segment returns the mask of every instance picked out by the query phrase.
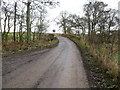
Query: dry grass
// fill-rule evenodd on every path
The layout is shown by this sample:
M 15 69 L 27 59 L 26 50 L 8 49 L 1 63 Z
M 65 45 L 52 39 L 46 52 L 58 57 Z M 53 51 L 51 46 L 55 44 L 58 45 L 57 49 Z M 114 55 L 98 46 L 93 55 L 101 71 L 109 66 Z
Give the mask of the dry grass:
M 120 73 L 120 60 L 118 59 L 120 56 L 119 52 L 118 51 L 118 46 L 117 44 L 113 44 L 113 46 L 111 43 L 107 44 L 106 43 L 98 44 L 90 44 L 86 38 L 81 36 L 78 36 L 81 38 L 77 38 L 76 35 L 71 35 L 73 36 L 67 35 L 63 35 L 63 36 L 67 37 L 76 43 L 81 49 L 85 54 L 87 59 L 88 59 L 87 63 L 91 66 L 88 66 L 89 69 L 87 70 L 91 70 L 90 68 L 92 68 L 92 70 L 91 72 L 94 72 L 94 74 L 97 72 L 95 68 L 100 69 L 99 71 L 98 69 L 99 74 L 98 72 L 98 77 L 95 78 L 93 75 L 93 78 L 89 78 L 91 79 L 89 80 L 94 79 L 96 80 L 92 80 L 97 83 L 101 82 L 101 87 L 103 87 L 105 85 L 105 87 L 111 88 L 115 87 L 119 87 L 120 75 L 119 77 Z M 99 77 L 100 75 L 101 77 L 101 81 L 97 81 Z M 88 74 L 90 74 L 89 72 Z M 104 76 L 104 80 L 103 78 Z M 104 84 L 105 82 L 106 84 Z M 98 85 L 100 85 L 99 83 Z M 105 80 L 107 81 L 104 81 Z
M 99 44 L 95 45 L 97 44 L 92 44 L 87 41 L 88 40 L 84 38 L 86 37 L 78 36 L 80 37 L 80 41 L 78 37 L 74 36 L 65 36 L 71 39 L 77 43 L 85 50 L 88 52 L 89 52 L 90 55 L 92 55 L 92 60 L 94 60 L 101 64 L 101 67 L 105 69 L 106 70 L 108 71 L 106 72 L 111 78 L 115 79 L 120 76 L 118 74 L 118 73 L 120 69 L 118 62 L 118 58 L 115 58 L 115 55 L 118 54 L 119 56 L 118 51 L 118 45 L 116 44 L 111 45 L 113 44 L 108 44 L 102 43 L 104 44 Z
M 57 39 L 49 40 L 43 39 L 39 39 L 41 40 L 30 41 L 32 42 L 28 44 L 27 42 L 11 42 L 3 43 L 2 46 L 2 54 L 5 55 L 10 55 L 16 53 L 27 51 L 33 50 L 36 49 L 42 49 L 51 47 L 57 44 L 58 42 L 58 40 Z
M 86 50 L 90 52 L 89 53 L 93 55 L 93 58 L 96 58 L 93 60 L 98 60 L 96 61 L 101 63 L 101 67 L 105 69 L 107 69 L 107 73 L 113 78 L 117 78 L 118 76 L 119 66 L 118 62 L 118 58 L 114 58 L 114 56 L 117 52 L 118 54 L 118 46 L 117 45 L 103 44 L 97 46 L 95 45 L 90 44 L 85 40 L 81 39 L 80 42 L 80 43 L 84 49 L 88 49 Z

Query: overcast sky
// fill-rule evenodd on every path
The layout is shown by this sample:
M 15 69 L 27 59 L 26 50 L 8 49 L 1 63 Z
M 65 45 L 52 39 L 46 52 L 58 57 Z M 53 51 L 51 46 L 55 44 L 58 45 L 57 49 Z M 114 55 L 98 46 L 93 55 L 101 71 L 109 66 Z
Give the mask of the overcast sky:
M 84 13 L 83 10 L 83 5 L 89 2 L 89 1 L 93 1 L 91 0 L 56 0 L 60 2 L 59 6 L 55 7 L 57 8 L 52 9 L 48 9 L 48 13 L 47 18 L 48 19 L 51 21 L 49 25 L 51 26 L 48 28 L 48 33 L 51 33 L 53 30 L 54 28 L 58 33 L 61 31 L 58 30 L 59 28 L 54 21 L 55 18 L 58 17 L 61 11 L 68 11 L 68 12 L 73 14 L 77 14 L 81 16 L 85 15 L 82 13 Z M 98 1 L 102 1 L 107 4 L 108 4 L 108 8 L 117 9 L 118 9 L 118 3 L 120 0 L 96 0 Z M 6 1 L 10 3 L 15 0 L 3 0 Z
M 68 11 L 70 13 L 77 14 L 81 16 L 83 15 L 83 5 L 87 3 L 89 3 L 87 2 L 91 0 L 58 0 L 60 1 L 60 5 L 54 9 L 52 9 L 48 10 L 48 18 L 52 21 L 53 21 L 54 18 L 58 17 L 60 12 L 63 11 Z M 98 1 L 102 1 L 107 4 L 108 4 L 108 8 L 117 9 L 118 9 L 118 3 L 120 0 L 96 0 Z M 53 29 L 56 29 L 58 32 L 58 28 L 59 29 L 57 25 L 55 25 L 55 23 L 56 22 L 51 22 L 49 29 L 48 33 L 49 32 L 52 32 Z

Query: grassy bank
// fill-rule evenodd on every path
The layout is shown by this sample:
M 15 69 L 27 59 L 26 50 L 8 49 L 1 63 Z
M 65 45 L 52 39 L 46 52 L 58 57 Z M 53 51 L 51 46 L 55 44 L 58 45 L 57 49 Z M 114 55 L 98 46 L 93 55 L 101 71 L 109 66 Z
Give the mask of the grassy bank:
M 62 35 L 66 37 L 67 37 L 76 43 L 82 53 L 83 58 L 84 58 L 83 60 L 86 70 L 88 77 L 88 79 L 90 83 L 90 87 L 95 87 L 110 88 L 119 87 L 119 70 L 120 72 L 118 61 L 119 63 L 118 58 L 119 54 L 118 53 L 118 46 L 116 45 L 107 44 L 95 45 L 93 43 L 93 45 L 89 43 L 86 39 L 81 36 L 71 35 Z
M 29 44 L 26 42 L 12 42 L 2 43 L 2 55 L 5 56 L 12 55 L 13 54 L 25 52 L 39 49 L 40 50 L 53 47 L 57 45 L 59 41 L 58 41 L 57 37 L 56 39 L 53 35 L 48 35 L 44 37 L 43 37 L 40 39 L 35 40 L 30 42 Z

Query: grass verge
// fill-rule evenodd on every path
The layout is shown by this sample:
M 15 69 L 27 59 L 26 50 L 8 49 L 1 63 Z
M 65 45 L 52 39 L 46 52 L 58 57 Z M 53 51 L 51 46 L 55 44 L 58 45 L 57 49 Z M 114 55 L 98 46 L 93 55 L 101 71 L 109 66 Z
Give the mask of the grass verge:
M 82 55 L 84 66 L 86 70 L 87 75 L 90 87 L 93 88 L 119 88 L 119 82 L 118 67 L 119 69 L 117 62 L 114 62 L 113 58 L 115 57 L 116 59 L 116 55 L 110 55 L 108 49 L 103 48 L 105 47 L 100 47 L 99 49 L 95 48 L 92 47 L 94 46 L 87 44 L 89 43 L 87 43 L 79 36 L 71 35 L 73 36 L 69 35 L 62 35 L 68 38 L 74 42 L 78 47 L 79 48 Z
M 59 40 L 56 38 L 50 39 L 46 38 L 48 39 L 43 39 L 31 41 L 29 44 L 26 42 L 15 42 L 3 43 L 2 46 L 2 56 L 8 56 L 14 54 L 21 53 L 34 50 L 39 50 L 37 49 L 41 50 L 54 47 L 59 43 Z

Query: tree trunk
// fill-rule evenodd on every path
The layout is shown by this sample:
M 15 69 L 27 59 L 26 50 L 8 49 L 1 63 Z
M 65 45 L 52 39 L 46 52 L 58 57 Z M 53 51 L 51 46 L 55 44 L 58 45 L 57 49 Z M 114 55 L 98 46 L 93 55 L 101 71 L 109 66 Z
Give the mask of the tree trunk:
M 5 13 L 4 26 L 4 30 L 2 34 L 2 39 L 4 42 L 6 30 L 6 26 L 7 16 L 7 10 Z
M 35 30 L 33 33 L 33 42 L 35 39 Z
M 31 37 L 30 22 L 30 2 L 28 0 L 27 7 L 27 13 L 26 11 L 27 15 L 26 21 L 27 27 L 27 43 L 30 43 Z
M 16 40 L 16 35 L 15 37 L 16 33 L 15 35 L 16 27 L 16 18 L 17 6 L 17 2 L 15 2 L 14 10 L 15 8 L 14 15 L 14 30 L 13 37 L 14 43 Z
M 19 42 L 22 42 L 22 20 L 20 23 L 19 35 Z
M 88 18 L 88 40 L 91 41 L 91 23 L 89 15 Z
M 5 35 L 5 40 L 7 43 L 8 39 L 8 35 L 10 31 L 10 16 L 8 16 L 8 31 Z

